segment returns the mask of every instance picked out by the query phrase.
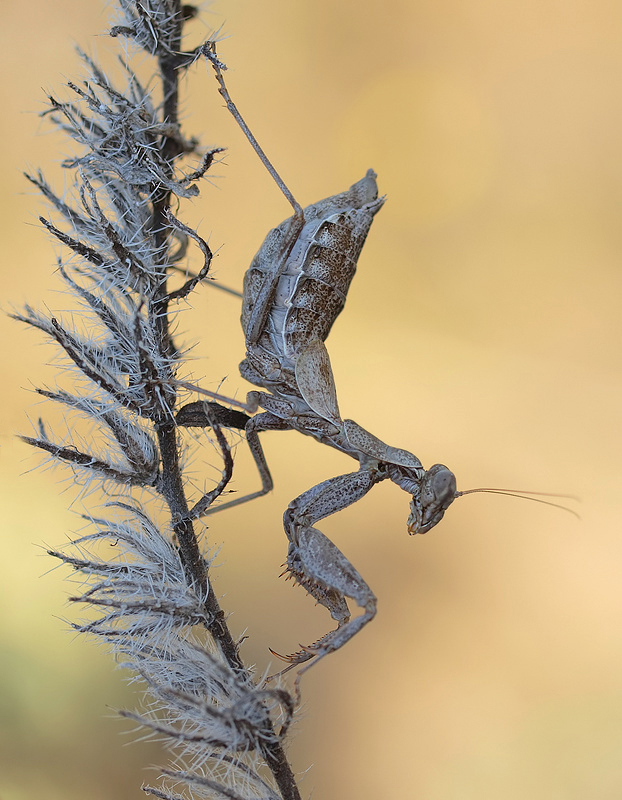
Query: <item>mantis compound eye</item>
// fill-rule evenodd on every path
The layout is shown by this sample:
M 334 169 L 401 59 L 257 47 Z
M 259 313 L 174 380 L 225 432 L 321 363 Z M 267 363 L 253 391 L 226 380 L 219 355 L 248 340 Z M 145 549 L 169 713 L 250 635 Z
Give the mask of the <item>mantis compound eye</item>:
M 446 510 L 456 497 L 456 480 L 454 475 L 445 465 L 437 464 L 430 468 L 424 475 L 418 496 L 414 494 L 411 503 L 411 511 L 408 521 L 408 530 L 410 534 L 425 533 L 435 526 L 442 518 Z

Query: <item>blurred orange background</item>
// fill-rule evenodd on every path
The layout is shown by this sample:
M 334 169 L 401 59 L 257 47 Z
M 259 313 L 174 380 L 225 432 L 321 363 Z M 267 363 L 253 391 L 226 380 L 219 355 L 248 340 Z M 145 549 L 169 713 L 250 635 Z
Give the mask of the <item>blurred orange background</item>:
M 424 537 L 407 537 L 408 498 L 394 485 L 381 485 L 360 503 L 320 525 L 359 569 L 379 598 L 379 616 L 354 640 L 304 678 L 305 712 L 289 747 L 294 767 L 303 772 L 302 795 L 329 800 L 498 800 L 611 800 L 622 796 L 621 484 L 620 361 L 622 130 L 620 7 L 609 0 L 541 2 L 394 0 L 362 2 L 216 0 L 189 29 L 195 43 L 223 24 L 222 58 L 230 65 L 229 87 L 254 132 L 301 203 L 306 204 L 346 188 L 373 166 L 388 201 L 373 226 L 344 312 L 328 340 L 342 411 L 388 442 L 415 452 L 426 466 L 443 461 L 457 473 L 460 488 L 495 486 L 579 494 L 582 521 L 547 506 L 488 494 L 458 499 L 440 526 Z M 156 779 L 149 766 L 169 760 L 154 743 L 123 746 L 136 737 L 111 709 L 134 706 L 133 692 L 104 651 L 70 633 L 62 616 L 77 617 L 64 600 L 72 590 L 40 545 L 60 545 L 80 524 L 75 494 L 61 471 L 31 471 L 39 459 L 13 437 L 46 410 L 29 390 L 53 379 L 52 349 L 31 331 L 1 317 L 4 361 L 1 468 L 4 529 L 0 575 L 0 798 L 6 800 L 140 799 L 140 782 Z M 44 92 L 82 74 L 72 43 L 105 57 L 116 46 L 104 35 L 110 9 L 97 1 L 5 3 L 1 31 L 3 302 L 66 308 L 55 271 L 54 248 L 35 222 L 43 207 L 20 174 L 41 165 L 61 182 L 56 164 L 70 149 L 37 118 Z M 289 501 L 312 484 L 354 468 L 350 460 L 296 433 L 263 435 L 276 486 L 272 495 L 210 519 L 209 544 L 221 547 L 214 579 L 237 636 L 247 632 L 244 655 L 264 668 L 269 648 L 288 653 L 329 630 L 329 614 L 278 576 L 287 549 L 280 516 Z M 184 87 L 186 134 L 199 134 L 204 145 L 225 145 L 228 154 L 182 217 L 219 249 L 215 275 L 224 283 L 240 288 L 244 271 L 268 230 L 289 215 L 289 208 L 223 107 L 213 79 L 200 63 Z M 179 321 L 187 342 L 197 340 L 194 370 L 203 385 L 241 396 L 250 388 L 236 372 L 244 350 L 237 299 L 204 288 Z M 246 492 L 259 483 L 244 446 L 238 447 L 235 489 Z

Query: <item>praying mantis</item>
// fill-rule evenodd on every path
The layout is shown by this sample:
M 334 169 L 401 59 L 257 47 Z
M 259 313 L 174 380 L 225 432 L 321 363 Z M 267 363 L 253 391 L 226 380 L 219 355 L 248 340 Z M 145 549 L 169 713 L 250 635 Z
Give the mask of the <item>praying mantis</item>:
M 206 390 L 200 392 L 244 411 L 225 410 L 218 403 L 203 401 L 188 404 L 176 415 L 179 426 L 209 426 L 214 413 L 222 425 L 243 429 L 263 485 L 259 490 L 206 509 L 203 514 L 210 514 L 245 503 L 268 493 L 274 486 L 258 435 L 264 431 L 295 430 L 358 460 L 358 470 L 327 479 L 290 501 L 282 519 L 289 544 L 285 571 L 330 613 L 337 626 L 310 645 L 282 658 L 289 665 L 284 671 L 300 666 L 299 675 L 326 655 L 341 648 L 375 616 L 377 599 L 357 570 L 331 540 L 316 527 L 316 523 L 359 501 L 378 483 L 388 478 L 410 495 L 409 534 L 426 533 L 439 523 L 448 507 L 459 495 L 454 474 L 440 463 L 425 470 L 417 457 L 409 451 L 388 445 L 353 421 L 341 417 L 331 364 L 325 341 L 342 308 L 372 221 L 385 201 L 378 193 L 375 173 L 371 170 L 346 191 L 302 208 L 287 188 L 254 137 L 230 97 L 222 74 L 226 67 L 217 58 L 214 43 L 208 42 L 201 51 L 215 71 L 220 93 L 229 109 L 295 212 L 269 233 L 245 274 L 241 320 L 245 336 L 246 356 L 239 366 L 242 377 L 261 389 L 249 392 L 245 404 Z M 352 618 L 347 600 L 356 602 L 362 612 Z
M 250 392 L 244 404 L 209 392 L 216 398 L 237 405 L 250 414 L 265 409 L 249 418 L 242 414 L 229 425 L 243 428 L 262 481 L 262 489 L 205 510 L 206 515 L 250 501 L 271 491 L 273 484 L 258 436 L 261 431 L 297 430 L 358 460 L 359 470 L 321 482 L 292 501 L 284 514 L 284 527 L 289 542 L 286 571 L 329 611 L 338 626 L 313 644 L 283 658 L 293 667 L 336 650 L 349 640 L 376 614 L 376 598 L 362 577 L 330 539 L 314 526 L 317 522 L 360 500 L 376 483 L 389 478 L 411 495 L 408 529 L 411 534 L 427 532 L 438 523 L 456 495 L 456 480 L 448 468 L 439 464 L 426 471 L 417 457 L 408 451 L 387 445 L 352 420 L 341 418 L 329 356 L 324 342 L 337 315 L 342 310 L 358 257 L 374 216 L 385 201 L 378 197 L 375 174 L 371 170 L 349 190 L 304 208 L 295 237 L 289 235 L 298 218 L 288 219 L 270 233 L 250 265 L 244 280 L 242 320 L 246 341 L 246 357 L 239 366 L 242 377 L 265 390 Z M 202 401 L 183 408 L 176 417 L 179 425 L 209 425 Z M 351 618 L 346 599 L 352 599 L 363 609 L 359 616 Z

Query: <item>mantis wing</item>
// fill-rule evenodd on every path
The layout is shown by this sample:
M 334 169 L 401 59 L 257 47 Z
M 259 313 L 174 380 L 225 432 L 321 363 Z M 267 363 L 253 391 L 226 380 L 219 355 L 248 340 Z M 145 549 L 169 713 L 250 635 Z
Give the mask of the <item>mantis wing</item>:
M 342 423 L 338 406 L 335 383 L 328 352 L 323 342 L 318 339 L 313 339 L 299 356 L 296 362 L 295 369 L 296 380 L 302 396 L 311 409 L 320 416 L 341 428 Z

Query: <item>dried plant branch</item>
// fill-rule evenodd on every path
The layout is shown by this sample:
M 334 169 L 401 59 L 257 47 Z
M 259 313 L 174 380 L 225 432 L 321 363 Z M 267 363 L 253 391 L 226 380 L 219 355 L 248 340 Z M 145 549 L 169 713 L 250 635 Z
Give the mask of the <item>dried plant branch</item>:
M 198 193 L 197 182 L 207 173 L 222 147 L 201 153 L 197 140 L 182 134 L 178 116 L 180 75 L 194 63 L 200 51 L 182 52 L 182 29 L 197 10 L 176 0 L 119 0 L 119 21 L 109 32 L 152 56 L 159 89 L 146 87 L 123 60 L 121 84 L 115 83 L 87 55 L 81 54 L 89 75 L 81 82 L 68 82 L 69 100 L 49 96 L 48 119 L 75 142 L 77 151 L 62 164 L 72 174 L 71 189 L 59 196 L 40 171 L 27 176 L 50 206 L 50 218 L 40 217 L 44 227 L 68 252 L 59 262 L 59 273 L 77 305 L 70 321 L 27 307 L 12 315 L 59 344 L 70 365 L 62 377 L 75 378 L 72 388 L 38 389 L 39 395 L 91 424 L 89 436 L 79 435 L 71 424 L 65 436 L 49 435 L 41 421 L 36 435 L 21 438 L 56 462 L 72 467 L 75 484 L 100 486 L 119 498 L 106 504 L 103 516 L 86 515 L 89 532 L 50 554 L 72 569 L 80 587 L 70 599 L 96 612 L 73 628 L 103 640 L 147 689 L 147 705 L 141 712 L 122 712 L 171 744 L 177 768 L 162 770 L 160 785 L 143 789 L 149 795 L 164 798 L 228 798 L 235 800 L 299 800 L 300 794 L 282 745 L 296 706 L 286 689 L 268 683 L 245 666 L 210 581 L 210 561 L 200 544 L 197 520 L 225 490 L 233 473 L 233 459 L 222 426 L 243 428 L 250 417 L 214 403 L 201 403 L 199 426 L 211 429 L 222 462 L 220 479 L 197 499 L 186 476 L 178 425 L 199 411 L 186 406 L 178 423 L 178 376 L 186 354 L 174 340 L 170 306 L 188 298 L 208 276 L 213 254 L 204 238 L 174 216 L 170 207 Z M 204 266 L 177 286 L 170 286 L 192 241 L 202 253 Z M 184 166 L 186 156 L 196 163 Z

